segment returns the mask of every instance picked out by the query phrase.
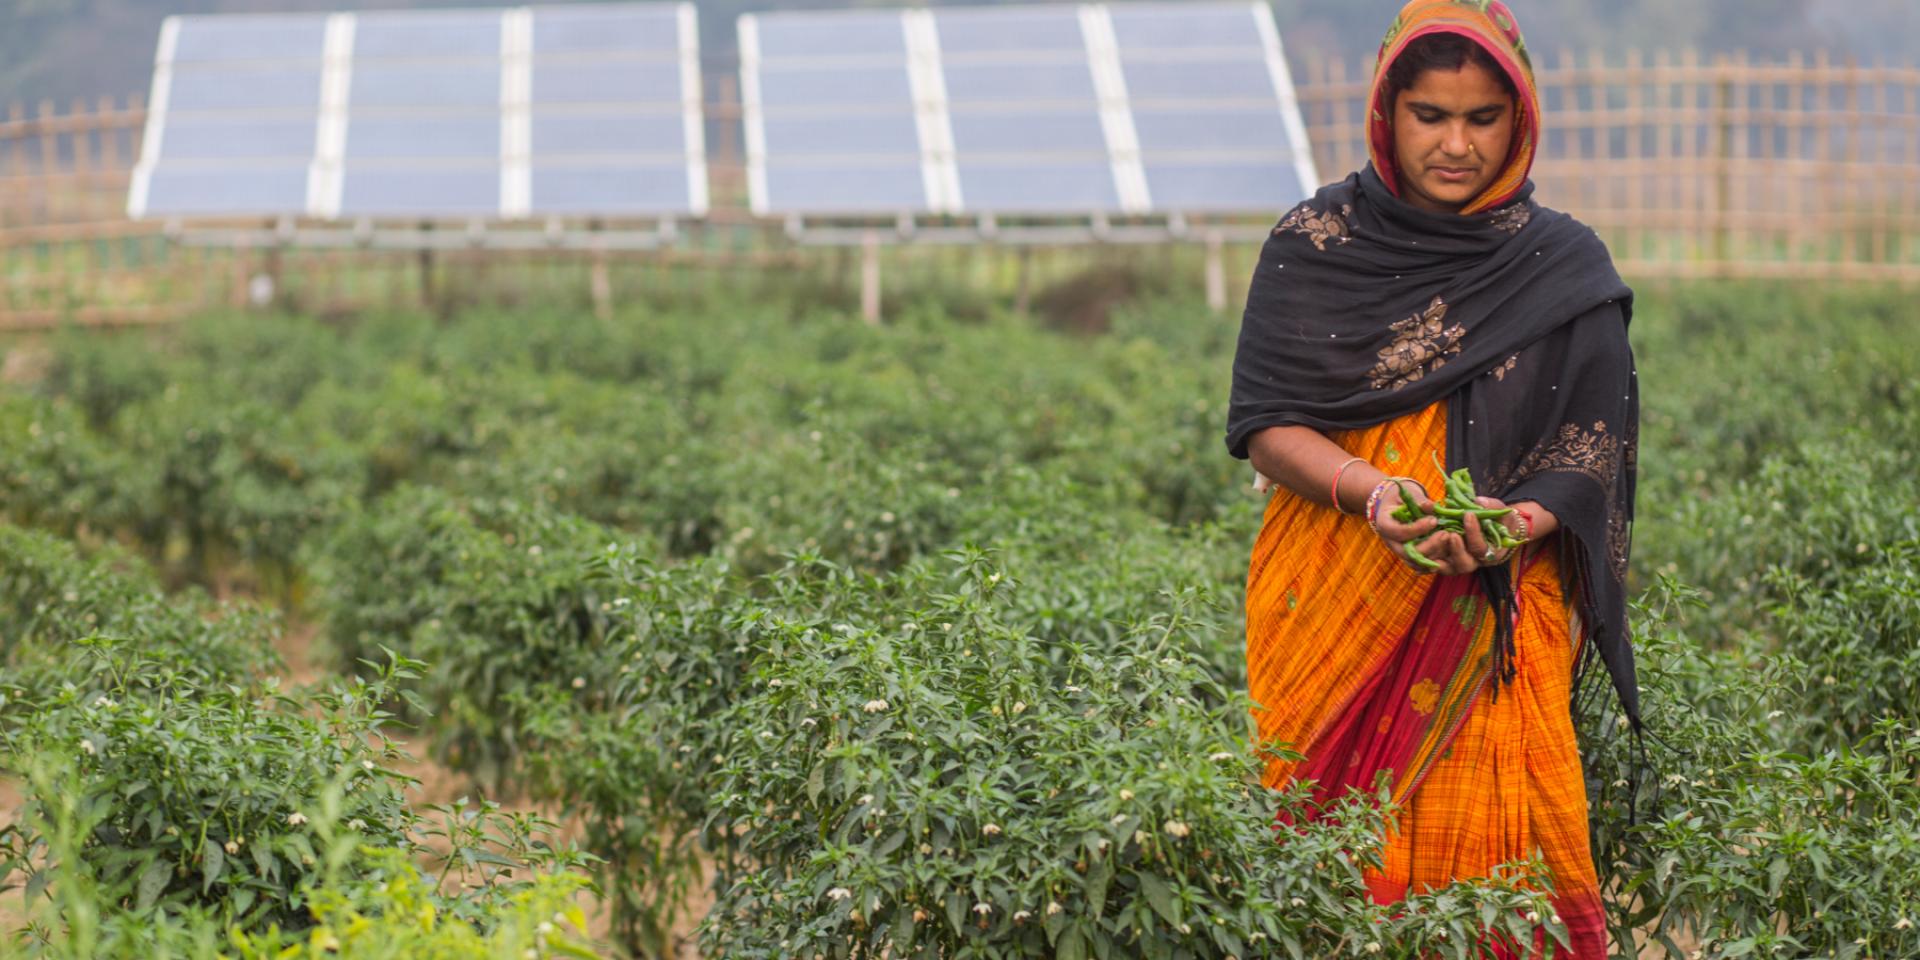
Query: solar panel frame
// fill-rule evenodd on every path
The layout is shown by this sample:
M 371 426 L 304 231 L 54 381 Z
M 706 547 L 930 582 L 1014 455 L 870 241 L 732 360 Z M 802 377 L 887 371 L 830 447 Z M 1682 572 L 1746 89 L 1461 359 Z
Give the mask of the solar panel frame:
M 752 208 L 759 215 L 873 214 L 876 204 L 865 201 L 836 210 L 831 200 L 787 192 L 813 182 L 792 173 L 810 161 L 891 165 L 896 177 L 908 153 L 897 132 L 909 108 L 916 122 L 925 189 L 918 203 L 906 203 L 896 183 L 889 190 L 901 216 L 949 213 L 1017 215 L 1269 212 L 1279 198 L 1305 196 L 1319 185 L 1277 29 L 1266 3 L 1254 2 L 938 7 L 928 10 L 750 14 L 740 17 L 741 71 Z M 1237 207 L 1222 192 L 1179 179 L 1214 173 L 1235 190 L 1258 184 Z M 895 125 L 883 148 L 843 131 L 861 122 Z M 1040 186 L 996 183 L 996 175 L 1023 177 Z M 1269 174 L 1258 182 L 1247 173 L 1258 168 Z M 827 185 L 829 172 L 808 174 Z M 808 126 L 834 133 L 800 134 Z M 826 149 L 836 139 L 848 149 Z
M 693 4 L 680 2 L 314 14 L 175 16 L 162 23 L 145 137 L 128 194 L 129 216 L 379 216 L 514 219 L 563 214 L 705 216 L 709 203 L 697 26 Z M 672 185 L 622 183 L 621 177 L 655 180 L 671 170 Z M 290 193 L 290 171 L 305 169 L 304 189 Z M 604 189 L 608 204 L 597 211 L 586 198 Z M 563 181 L 574 174 L 591 182 L 574 188 Z

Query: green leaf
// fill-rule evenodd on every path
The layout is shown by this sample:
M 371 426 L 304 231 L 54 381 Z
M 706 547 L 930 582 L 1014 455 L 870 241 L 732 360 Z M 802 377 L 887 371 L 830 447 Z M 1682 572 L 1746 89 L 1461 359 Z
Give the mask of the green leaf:
M 224 851 L 219 842 L 210 837 L 203 841 L 203 883 L 202 892 L 206 893 L 223 872 L 224 864 Z
M 1104 858 L 1095 862 L 1090 866 L 1085 882 L 1085 890 L 1088 903 L 1088 915 L 1097 919 L 1103 913 L 1106 896 L 1113 875 L 1112 858 Z
M 1771 898 L 1778 896 L 1784 881 L 1791 868 L 1790 862 L 1785 858 L 1776 858 L 1769 864 L 1768 873 L 1767 895 Z
M 152 907 L 166 887 L 173 872 L 174 865 L 170 861 L 163 859 L 156 859 L 143 871 L 137 884 L 136 911 L 144 911 Z
M 1086 956 L 1086 943 L 1077 925 L 1064 931 L 1057 946 L 1056 956 L 1057 960 L 1083 960 Z
M 1181 923 L 1178 910 L 1171 890 L 1163 880 L 1150 874 L 1142 873 L 1137 875 L 1141 890 L 1154 910 L 1170 924 L 1177 926 Z

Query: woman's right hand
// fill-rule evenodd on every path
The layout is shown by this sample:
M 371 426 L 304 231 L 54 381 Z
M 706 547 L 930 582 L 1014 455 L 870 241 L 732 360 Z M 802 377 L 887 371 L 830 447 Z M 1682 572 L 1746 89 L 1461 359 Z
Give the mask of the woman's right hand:
M 1433 503 L 1419 483 L 1385 481 L 1373 520 L 1374 529 L 1386 548 L 1400 561 L 1417 572 L 1449 575 L 1472 572 L 1478 567 L 1459 534 L 1451 532 L 1433 533 L 1439 519 L 1429 514 Z M 1425 515 L 1410 524 L 1394 519 L 1393 512 L 1402 505 L 1401 484 Z M 1438 567 L 1420 565 L 1408 555 L 1406 544 L 1416 540 L 1421 541 L 1413 548 Z

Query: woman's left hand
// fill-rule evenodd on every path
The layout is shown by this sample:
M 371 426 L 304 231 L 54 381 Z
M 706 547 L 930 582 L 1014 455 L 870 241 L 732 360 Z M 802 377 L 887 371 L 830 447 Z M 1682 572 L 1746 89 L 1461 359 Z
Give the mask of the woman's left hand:
M 1468 568 L 1503 565 L 1511 558 L 1512 549 L 1492 549 L 1478 523 L 1465 523 L 1463 538 L 1463 551 L 1452 559 L 1456 565 L 1464 565 Z M 1516 511 L 1497 520 L 1516 538 L 1521 537 L 1523 525 Z M 1509 506 L 1495 497 L 1476 497 L 1476 502 L 1484 508 L 1498 510 Z

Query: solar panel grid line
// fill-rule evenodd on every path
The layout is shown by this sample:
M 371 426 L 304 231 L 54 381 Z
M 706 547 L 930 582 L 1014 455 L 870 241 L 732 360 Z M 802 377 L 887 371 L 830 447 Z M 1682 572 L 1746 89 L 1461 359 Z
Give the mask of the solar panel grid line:
M 156 48 L 155 69 L 148 105 L 148 112 L 141 142 L 141 155 L 130 178 L 128 213 L 130 220 L 144 217 L 148 203 L 154 169 L 157 164 L 163 141 L 167 111 L 169 105 L 173 62 L 178 42 L 180 20 L 178 16 L 168 16 L 163 21 Z
M 681 2 L 676 7 L 676 21 L 680 62 L 683 134 L 686 157 L 689 210 L 694 217 L 707 215 L 710 203 L 704 131 L 703 94 L 700 70 L 698 20 L 695 5 L 690 2 Z
M 1308 141 L 1298 98 L 1285 57 L 1283 42 L 1271 9 L 1266 0 L 1256 0 L 1250 4 L 1276 94 L 1280 102 L 1282 121 L 1288 132 L 1290 143 L 1294 145 L 1294 158 L 1303 196 L 1311 196 L 1321 184 L 1313 152 L 1305 147 Z
M 502 10 L 500 25 L 500 77 L 499 212 L 503 218 L 517 219 L 529 216 L 532 201 L 531 144 L 531 125 L 533 20 L 531 8 L 519 7 Z
M 315 152 L 308 171 L 307 214 L 318 218 L 333 219 L 339 215 L 344 185 L 344 165 L 356 19 L 353 13 L 336 13 L 329 16 L 323 41 L 320 108 L 316 122 Z
M 737 40 L 740 50 L 741 90 L 744 146 L 746 151 L 750 209 L 755 215 L 766 216 L 769 208 L 765 125 L 760 77 L 761 60 L 759 38 L 758 17 L 748 14 L 737 18 Z
M 926 10 L 906 10 L 901 15 L 908 56 L 907 67 L 920 150 L 927 209 L 939 213 L 957 212 L 964 207 L 956 161 L 953 129 L 948 112 L 948 100 L 941 59 L 940 41 L 933 14 Z
M 1151 197 L 1140 155 L 1138 135 L 1133 123 L 1110 10 L 1105 4 L 1085 4 L 1078 9 L 1088 59 L 1099 101 L 1100 115 L 1122 211 L 1141 214 L 1152 209 Z

